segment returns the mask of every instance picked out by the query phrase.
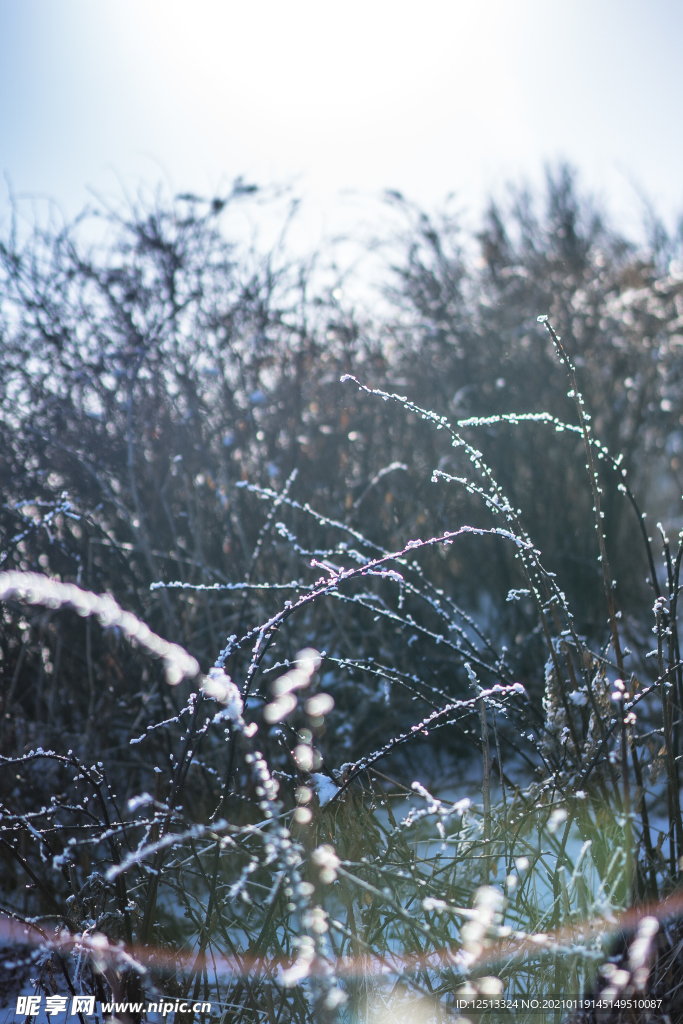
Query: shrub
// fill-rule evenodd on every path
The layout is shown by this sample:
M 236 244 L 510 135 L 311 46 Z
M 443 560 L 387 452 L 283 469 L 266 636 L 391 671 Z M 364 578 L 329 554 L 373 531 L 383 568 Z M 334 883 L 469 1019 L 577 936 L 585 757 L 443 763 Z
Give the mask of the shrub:
M 437 1017 L 470 997 L 518 999 L 517 1016 L 530 1012 L 521 999 L 599 995 L 606 999 L 661 1000 L 651 1020 L 679 1013 L 680 937 L 676 896 L 683 844 L 677 767 L 682 682 L 677 625 L 680 561 L 663 532 L 666 597 L 653 570 L 655 650 L 648 652 L 645 635 L 628 651 L 604 534 L 603 502 L 613 490 L 629 507 L 628 471 L 593 432 L 570 356 L 546 316 L 541 318 L 568 377 L 577 417 L 572 424 L 544 414 L 471 418 L 459 427 L 403 397 L 360 384 L 361 400 L 390 402 L 446 437 L 457 465 L 434 470 L 435 487 L 459 486 L 481 503 L 480 521 L 388 548 L 353 527 L 295 499 L 292 479 L 278 490 L 246 482 L 239 490 L 270 505 L 245 577 L 224 582 L 158 581 L 152 593 L 168 596 L 167 615 L 190 620 L 208 587 L 218 603 L 237 594 L 262 594 L 264 617 L 243 621 L 205 674 L 193 657 L 152 633 L 113 602 L 23 571 L 0 573 L 6 620 L 42 607 L 68 632 L 86 631 L 86 652 L 96 645 L 120 672 L 128 639 L 166 666 L 142 679 L 138 710 L 129 702 L 120 734 L 94 756 L 91 735 L 104 697 L 90 659 L 81 671 L 83 736 L 77 750 L 26 750 L 2 759 L 1 771 L 21 784 L 5 791 L 1 844 L 15 875 L 7 897 L 13 916 L 27 925 L 35 950 L 25 953 L 42 991 L 91 991 L 101 1001 L 210 1001 L 222 1020 L 356 1019 L 365 1013 Z M 558 577 L 544 566 L 539 548 L 477 445 L 477 435 L 492 425 L 509 431 L 534 430 L 580 441 L 587 466 L 602 595 L 593 599 L 610 625 L 604 645 L 583 637 Z M 505 644 L 491 636 L 431 577 L 432 551 L 456 549 L 465 542 L 510 546 L 514 571 L 509 601 L 530 601 L 544 669 L 543 693 L 521 684 Z M 351 762 L 334 768 L 335 738 L 343 733 L 353 702 L 365 705 L 367 739 L 372 737 L 381 693 L 388 713 L 402 692 L 415 701 L 411 725 Z M 478 778 L 464 779 L 462 767 L 426 786 L 440 768 L 434 734 L 473 751 Z M 66 503 L 33 515 L 68 549 L 70 507 Z M 339 620 L 352 656 L 311 643 L 294 656 L 291 647 L 320 628 L 327 640 Z M 31 792 L 44 792 L 47 777 L 54 795 L 48 806 L 28 806 Z M 257 564 L 277 565 L 278 576 L 261 582 L 249 570 Z M 374 619 L 386 623 L 392 644 L 377 645 Z M 413 671 L 413 650 L 426 651 L 421 671 Z M 420 765 L 422 778 L 407 788 L 403 780 Z M 66 605 L 87 620 L 78 627 Z M 608 947 L 615 930 L 622 946 Z
M 610 226 L 606 218 L 578 188 L 570 169 L 562 167 L 548 174 L 546 195 L 511 188 L 508 203 L 492 203 L 474 244 L 450 212 L 432 218 L 399 197 L 391 197 L 406 225 L 391 249 L 396 274 L 388 296 L 399 314 L 384 328 L 393 341 L 392 362 L 401 366 L 413 400 L 456 422 L 473 416 L 546 411 L 564 421 L 573 415 L 565 381 L 555 371 L 553 346 L 534 329 L 536 315 L 547 311 L 566 343 L 597 432 L 611 451 L 621 454 L 637 499 L 646 495 L 650 516 L 679 517 L 681 418 L 681 324 L 683 280 L 679 231 L 673 238 L 651 219 L 648 245 L 634 243 Z M 495 422 L 479 429 L 477 443 L 515 508 L 522 508 L 529 532 L 544 553 L 548 567 L 559 574 L 584 632 L 600 639 L 604 628 L 603 605 L 591 603 L 599 592 L 590 534 L 583 528 L 593 504 L 582 486 L 585 458 L 580 440 L 536 430 L 510 432 Z M 640 546 L 638 524 L 616 493 L 606 493 L 603 505 L 610 562 L 622 588 L 621 610 L 641 616 L 651 601 L 645 562 L 633 555 Z M 501 547 L 489 562 L 479 551 L 461 559 L 457 581 L 471 604 L 482 581 L 495 606 L 503 606 L 511 583 L 507 554 Z M 467 505 L 458 511 L 472 523 L 478 510 Z M 449 458 L 445 450 L 429 463 Z

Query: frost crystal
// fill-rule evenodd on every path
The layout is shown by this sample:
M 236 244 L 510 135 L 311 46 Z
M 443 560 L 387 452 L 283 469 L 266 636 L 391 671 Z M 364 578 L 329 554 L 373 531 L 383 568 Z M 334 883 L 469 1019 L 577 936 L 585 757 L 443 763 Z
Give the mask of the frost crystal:
M 312 780 L 315 785 L 319 803 L 321 808 L 330 802 L 336 795 L 340 791 L 328 776 L 322 773 L 313 773 Z
M 209 671 L 208 675 L 202 680 L 201 687 L 207 697 L 211 697 L 226 706 L 213 721 L 219 721 L 226 718 L 238 725 L 242 724 L 243 702 L 238 688 L 222 668 L 214 666 Z

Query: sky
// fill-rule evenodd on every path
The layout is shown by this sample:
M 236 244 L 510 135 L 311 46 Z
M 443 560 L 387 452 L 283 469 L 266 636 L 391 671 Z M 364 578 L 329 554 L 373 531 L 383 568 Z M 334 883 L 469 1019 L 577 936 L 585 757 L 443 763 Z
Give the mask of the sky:
M 644 195 L 669 220 L 683 207 L 683 60 L 683 3 L 666 0 L 393 0 L 288 0 L 0 0 L 0 168 L 7 180 L 0 193 L 0 215 L 9 194 L 54 200 L 70 218 L 95 194 L 117 198 L 145 187 L 213 196 L 237 176 L 263 184 L 289 184 L 305 199 L 302 227 L 306 243 L 350 223 L 385 189 L 396 189 L 432 211 L 452 192 L 464 210 L 478 211 L 489 193 L 502 195 L 508 180 L 540 182 L 546 164 L 568 159 L 585 183 L 622 223 L 641 221 Z

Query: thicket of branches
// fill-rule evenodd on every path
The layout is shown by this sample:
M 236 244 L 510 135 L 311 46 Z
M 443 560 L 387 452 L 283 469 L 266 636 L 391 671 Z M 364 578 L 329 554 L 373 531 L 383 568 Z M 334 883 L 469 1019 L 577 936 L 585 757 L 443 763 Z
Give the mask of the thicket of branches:
M 335 915 L 339 957 L 415 955 L 412 989 L 447 1006 L 454 984 L 479 977 L 484 934 L 496 937 L 503 905 L 486 883 L 515 872 L 515 860 L 543 861 L 542 836 L 554 858 L 547 901 L 520 887 L 516 930 L 571 927 L 591 910 L 661 897 L 674 887 L 683 836 L 678 834 L 678 704 L 643 705 L 646 730 L 670 729 L 652 755 L 652 808 L 667 800 L 670 830 L 652 839 L 638 754 L 628 768 L 629 735 L 608 696 L 615 672 L 638 703 L 638 687 L 679 678 L 674 607 L 659 605 L 660 661 L 647 663 L 652 597 L 678 594 L 676 554 L 648 550 L 639 501 L 669 514 L 683 450 L 683 269 L 675 240 L 656 229 L 647 253 L 609 229 L 563 170 L 549 180 L 542 214 L 523 191 L 504 209 L 491 206 L 474 248 L 450 218 L 431 219 L 395 195 L 401 228 L 392 240 L 382 322 L 353 310 L 341 285 L 318 286 L 314 266 L 231 240 L 230 211 L 256 197 L 242 185 L 212 203 L 188 197 L 95 215 L 106 228 L 95 244 L 84 223 L 23 235 L 17 224 L 1 244 L 0 446 L 2 572 L 35 572 L 113 598 L 162 636 L 183 646 L 220 688 L 226 671 L 243 693 L 223 690 L 223 717 L 209 688 L 167 687 L 160 665 L 129 645 L 119 622 L 31 598 L 12 575 L 3 606 L 1 748 L 3 910 L 46 930 L 50 921 L 72 935 L 97 931 L 138 949 L 147 976 L 115 957 L 91 974 L 97 992 L 142 992 L 148 980 L 168 995 L 203 992 L 221 1000 L 227 1019 L 315 1019 L 364 1007 L 372 994 L 364 981 L 338 986 L 327 972 L 329 915 Z M 298 713 L 269 684 L 290 669 L 302 647 L 323 653 L 307 680 L 334 700 Z M 484 756 L 484 803 L 437 854 L 430 845 L 466 807 L 452 801 L 467 751 Z M 585 485 L 586 438 L 575 418 L 579 387 L 594 427 L 606 548 L 599 552 L 594 521 L 595 492 Z M 417 772 L 423 785 L 449 790 L 451 805 L 422 793 L 427 810 L 397 823 L 390 808 Z M 46 991 L 70 973 L 63 942 L 28 963 Z M 566 850 L 570 827 L 578 828 L 601 884 L 592 890 Z M 467 938 L 448 909 L 467 902 L 479 884 L 479 939 Z M 557 364 L 557 343 L 535 320 L 548 312 L 578 376 L 572 385 Z M 586 985 L 585 949 L 573 935 L 565 982 Z M 297 957 L 313 988 L 291 988 L 274 967 Z M 240 981 L 209 977 L 213 955 L 240 962 Z M 447 948 L 461 951 L 440 979 L 432 960 Z M 378 398 L 339 379 L 348 374 L 385 393 Z M 619 642 L 633 651 L 627 670 L 619 661 Z M 565 798 L 584 785 L 587 807 Z M 434 917 L 408 925 L 418 905 Z M 502 808 L 490 805 L 497 775 Z M 544 984 L 540 952 L 533 984 Z M 524 789 L 537 772 L 541 789 Z

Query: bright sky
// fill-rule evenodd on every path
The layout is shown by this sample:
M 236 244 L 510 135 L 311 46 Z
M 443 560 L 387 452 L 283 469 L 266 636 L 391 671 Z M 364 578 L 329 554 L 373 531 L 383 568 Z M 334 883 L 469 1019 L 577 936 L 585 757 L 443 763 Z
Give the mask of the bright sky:
M 16 193 L 50 196 L 72 215 L 89 197 L 88 189 L 120 197 L 122 188 L 168 181 L 172 190 L 209 194 L 239 174 L 262 183 L 293 182 L 309 206 L 307 232 L 336 228 L 353 214 L 355 200 L 340 197 L 341 190 L 356 190 L 365 197 L 393 187 L 433 209 L 451 190 L 475 210 L 490 190 L 500 191 L 508 178 L 539 180 L 544 162 L 566 157 L 621 217 L 634 214 L 639 188 L 667 215 L 683 207 L 683 60 L 683 4 L 674 0 L 344 0 L 56 0 L 0 0 L 0 165 Z

